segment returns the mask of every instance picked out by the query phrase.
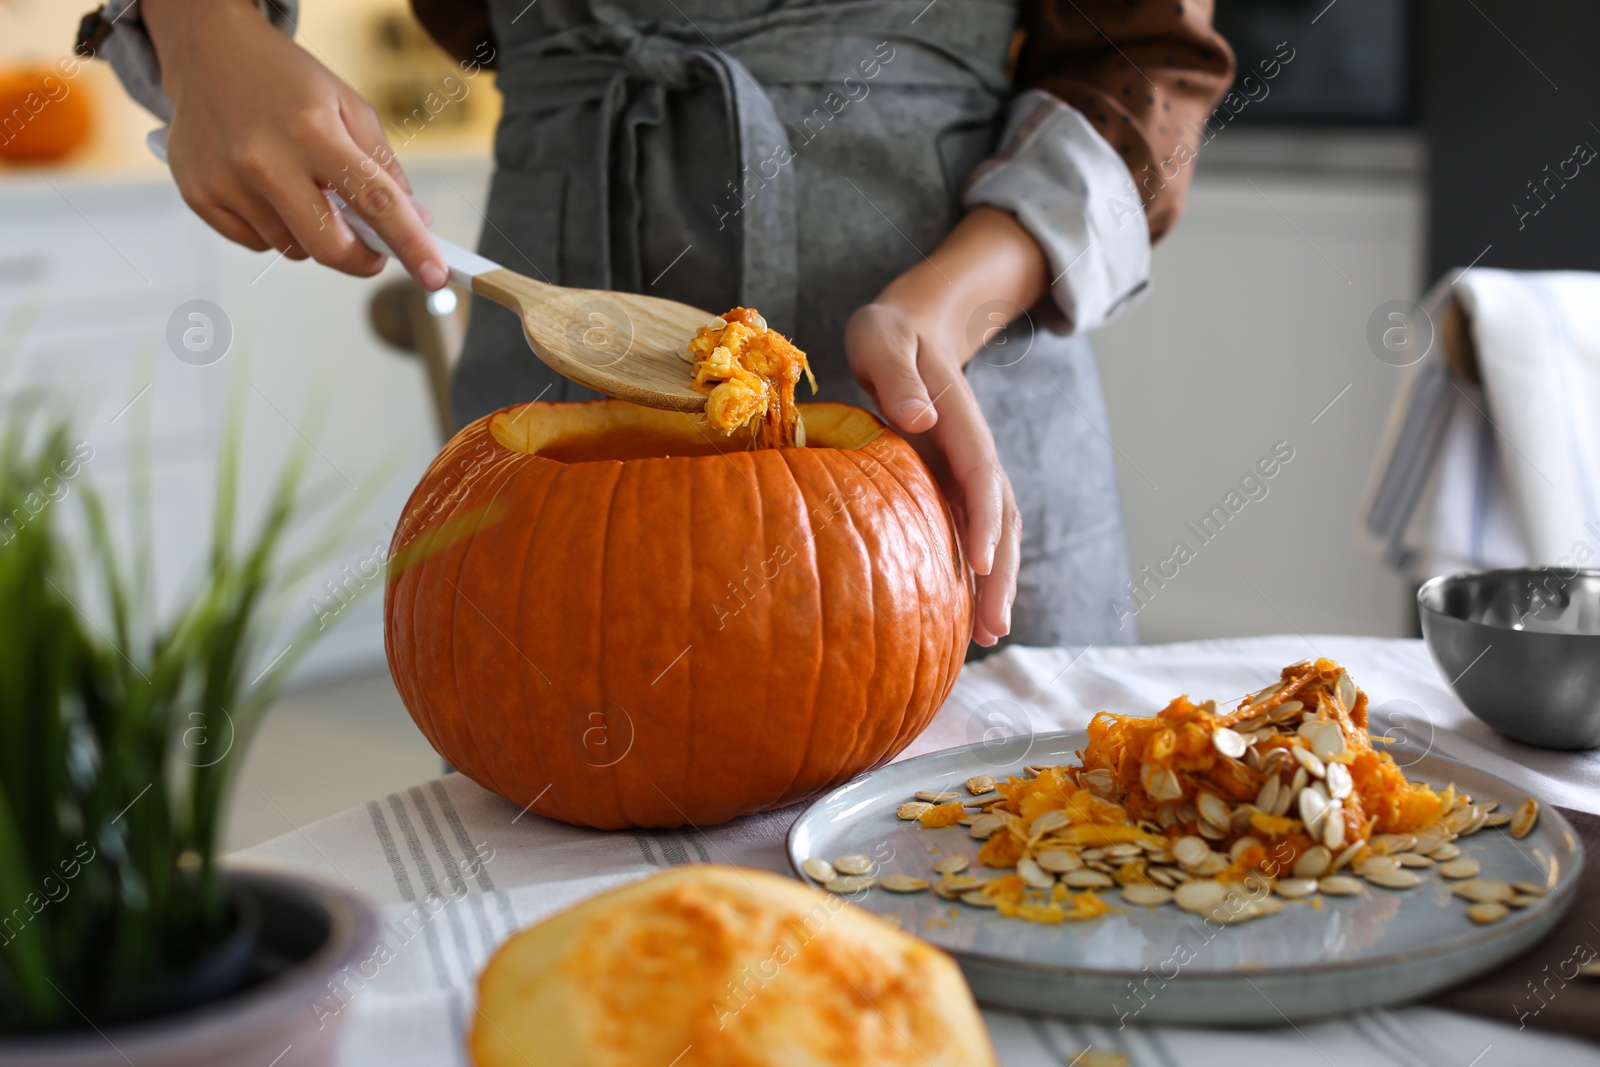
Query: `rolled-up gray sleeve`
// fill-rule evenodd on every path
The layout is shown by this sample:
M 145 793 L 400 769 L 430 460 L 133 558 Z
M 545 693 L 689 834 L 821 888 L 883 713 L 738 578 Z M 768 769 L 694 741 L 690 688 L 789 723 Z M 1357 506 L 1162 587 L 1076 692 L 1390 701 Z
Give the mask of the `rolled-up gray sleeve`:
M 1050 261 L 1052 297 L 1073 333 L 1087 332 L 1106 324 L 1137 304 L 1150 285 L 1151 241 L 1147 218 L 1126 163 L 1080 112 L 1048 93 L 1034 89 L 1019 95 L 1011 103 L 1000 151 L 973 172 L 963 194 L 964 208 L 987 205 L 1011 212 L 1040 245 Z
M 110 29 L 98 49 L 99 55 L 108 61 L 130 96 L 164 122 L 171 122 L 173 105 L 163 90 L 159 59 L 140 17 L 140 0 L 108 0 L 100 10 L 100 17 Z M 298 0 L 254 0 L 263 15 L 287 35 L 294 36 L 298 13 Z

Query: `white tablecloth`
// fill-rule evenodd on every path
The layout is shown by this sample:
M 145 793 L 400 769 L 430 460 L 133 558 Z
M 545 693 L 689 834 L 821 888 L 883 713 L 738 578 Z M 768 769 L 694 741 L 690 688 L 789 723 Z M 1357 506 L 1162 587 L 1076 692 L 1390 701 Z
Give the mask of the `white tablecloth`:
M 390 922 L 375 975 L 350 975 L 317 1011 L 347 1014 L 344 1067 L 462 1066 L 476 975 L 496 946 L 513 932 L 586 897 L 675 863 L 707 861 L 787 870 L 782 839 L 799 806 L 703 830 L 600 833 L 549 822 L 520 809 L 456 774 L 377 800 L 244 852 L 248 862 L 280 863 L 356 887 L 382 906 Z M 1007 722 L 1042 732 L 1083 728 L 1097 710 L 1153 713 L 1179 692 L 1224 701 L 1274 680 L 1283 664 L 1324 654 L 1344 663 L 1374 702 L 1372 721 L 1416 753 L 1426 746 L 1494 773 L 1553 803 L 1600 813 L 1600 754 L 1546 752 L 1506 741 L 1470 716 L 1439 679 L 1421 643 L 1317 634 L 1111 649 L 1010 649 L 966 670 L 949 702 L 906 757 L 964 744 Z M 1600 1052 L 1579 1042 L 1437 1009 L 1403 1008 L 1318 1024 L 1247 1031 L 1098 1025 L 985 1012 L 996 1047 L 1006 1067 L 1070 1063 L 1083 1048 L 1119 1049 L 1140 1067 L 1243 1067 L 1253 1063 L 1314 1067 L 1513 1067 L 1600 1064 Z

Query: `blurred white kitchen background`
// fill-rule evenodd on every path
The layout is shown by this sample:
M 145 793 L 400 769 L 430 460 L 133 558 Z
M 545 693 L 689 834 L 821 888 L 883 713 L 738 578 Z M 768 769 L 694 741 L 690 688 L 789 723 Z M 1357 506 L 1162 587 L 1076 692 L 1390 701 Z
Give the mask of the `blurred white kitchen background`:
M 1109 405 L 1133 567 L 1156 566 L 1261 458 L 1286 443 L 1294 458 L 1170 580 L 1147 595 L 1137 620 L 1145 642 L 1298 631 L 1410 635 L 1412 588 L 1358 534 L 1359 509 L 1400 372 L 1368 348 L 1368 318 L 1386 301 L 1416 299 L 1443 268 L 1469 260 L 1436 238 L 1486 243 L 1430 213 L 1442 186 L 1469 178 L 1429 168 L 1434 146 L 1467 120 L 1419 104 L 1451 95 L 1447 69 L 1419 67 L 1428 2 L 1344 0 L 1320 16 L 1296 0 L 1217 0 L 1244 73 L 1259 77 L 1248 104 L 1213 125 L 1180 226 L 1155 252 L 1155 290 L 1143 306 L 1095 338 Z M 373 493 L 362 527 L 341 558 L 308 583 L 304 600 L 330 605 L 325 583 L 343 584 L 378 544 L 440 440 L 422 363 L 380 342 L 368 320 L 371 297 L 400 270 L 367 281 L 229 245 L 189 213 L 143 140 L 155 122 L 127 100 L 102 64 L 88 64 L 71 85 L 92 112 L 88 140 L 58 160 L 0 163 L 0 388 L 9 394 L 44 385 L 73 400 L 95 483 L 116 500 L 126 495 L 130 434 L 150 434 L 160 589 L 179 589 L 209 537 L 211 486 L 231 380 L 246 362 L 244 491 L 258 506 L 286 452 L 313 443 L 311 475 L 335 495 Z M 242 847 L 438 772 L 439 762 L 411 724 L 386 677 L 377 589 L 350 606 L 330 613 L 332 629 L 262 733 L 241 786 L 228 844 Z M 299 40 L 394 118 L 435 87 L 450 61 L 425 41 L 401 0 L 303 0 Z M 488 73 L 398 150 L 420 199 L 433 210 L 439 234 L 469 246 L 477 242 L 497 99 Z M 68 54 L 85 0 L 0 0 L 0 70 L 52 64 Z M 166 337 L 175 309 L 196 299 L 221 307 L 234 334 L 227 357 L 201 367 L 175 358 Z M 1435 11 L 1438 39 L 1463 34 L 1507 68 L 1521 63 L 1487 28 Z M 1492 156 L 1487 123 L 1474 150 Z

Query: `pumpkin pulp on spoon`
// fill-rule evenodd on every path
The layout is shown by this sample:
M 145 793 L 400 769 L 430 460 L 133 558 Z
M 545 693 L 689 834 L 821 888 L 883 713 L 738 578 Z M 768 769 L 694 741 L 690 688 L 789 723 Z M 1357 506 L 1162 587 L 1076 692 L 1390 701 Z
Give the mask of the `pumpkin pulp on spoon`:
M 707 395 L 706 414 L 710 425 L 727 435 L 755 421 L 750 448 L 773 448 L 805 446 L 805 430 L 794 398 L 795 388 L 803 371 L 815 394 L 817 385 L 804 352 L 776 331 L 769 329 L 763 317 L 753 309 L 736 307 L 703 328 L 688 344 L 688 353 L 694 360 L 693 388 Z

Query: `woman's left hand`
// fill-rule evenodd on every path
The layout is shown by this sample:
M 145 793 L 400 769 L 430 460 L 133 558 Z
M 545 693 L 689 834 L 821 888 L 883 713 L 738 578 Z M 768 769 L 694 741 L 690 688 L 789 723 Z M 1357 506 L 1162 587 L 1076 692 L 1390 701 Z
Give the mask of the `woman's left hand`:
M 969 562 L 978 576 L 972 640 L 990 647 L 1009 632 L 1020 562 L 1021 522 L 1012 488 L 998 455 L 994 437 L 962 369 L 977 347 L 969 338 L 968 324 L 982 309 L 1009 305 L 1019 314 L 1047 292 L 1047 257 L 1011 213 L 981 206 L 968 213 L 932 254 L 893 281 L 873 302 L 854 313 L 846 328 L 846 349 L 854 376 L 897 430 L 918 435 L 933 449 L 932 464 L 954 511 Z
M 894 427 L 909 434 L 924 434 L 936 453 L 934 466 L 962 532 L 963 548 L 978 578 L 972 637 L 979 645 L 991 646 L 1008 633 L 1020 559 L 1021 522 L 1010 483 L 1001 464 L 992 433 L 962 370 L 966 356 L 959 348 L 960 326 L 953 332 L 926 310 L 902 306 L 887 294 L 853 314 L 846 329 L 846 345 L 853 373 Z

